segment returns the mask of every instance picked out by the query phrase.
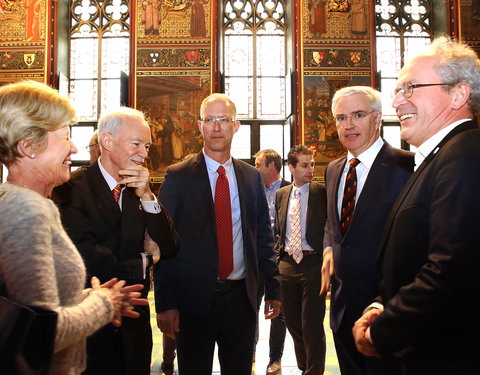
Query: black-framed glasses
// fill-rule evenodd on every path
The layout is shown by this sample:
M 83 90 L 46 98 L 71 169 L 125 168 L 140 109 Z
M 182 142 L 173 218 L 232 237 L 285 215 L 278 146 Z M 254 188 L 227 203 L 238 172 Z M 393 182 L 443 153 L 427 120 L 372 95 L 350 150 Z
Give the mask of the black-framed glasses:
M 424 83 L 412 84 L 411 82 L 407 82 L 402 85 L 402 87 L 395 89 L 393 93 L 395 97 L 399 91 L 404 97 L 408 99 L 409 98 L 413 95 L 414 89 L 418 87 L 434 86 L 438 86 L 451 85 L 447 83 Z
M 233 121 L 233 119 L 229 117 L 222 117 L 218 118 L 210 117 L 209 116 L 207 117 L 202 119 L 203 122 L 210 126 L 216 124 L 214 123 L 218 123 L 221 126 L 225 126 L 231 124 Z
M 86 150 L 89 151 L 91 147 L 97 146 L 99 144 L 97 143 L 93 143 L 95 144 L 90 144 L 85 147 Z
M 335 119 L 337 126 L 341 126 L 346 123 L 347 119 L 350 118 L 352 122 L 357 123 L 361 122 L 362 120 L 370 114 L 376 111 L 374 110 L 369 111 L 371 112 L 359 111 L 355 111 L 348 115 L 344 114 L 337 115 L 336 114 Z

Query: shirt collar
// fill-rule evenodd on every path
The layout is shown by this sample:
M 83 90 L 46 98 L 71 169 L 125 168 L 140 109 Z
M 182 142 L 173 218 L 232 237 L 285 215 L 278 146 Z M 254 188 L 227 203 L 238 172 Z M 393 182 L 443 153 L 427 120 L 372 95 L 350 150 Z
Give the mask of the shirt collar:
M 106 170 L 101 163 L 100 159 L 98 159 L 98 165 L 101 172 L 111 191 L 112 190 L 118 185 L 118 183 Z
M 221 165 L 225 168 L 226 172 L 227 174 L 232 166 L 232 160 L 231 156 L 224 164 L 219 163 L 211 158 L 202 150 L 207 168 L 210 174 L 211 173 L 217 173 L 217 168 Z
M 304 195 L 309 192 L 309 183 L 306 183 L 301 186 L 302 187 L 296 187 L 293 183 L 292 194 L 293 194 L 295 190 L 298 190 L 300 194 L 300 195 Z
M 384 144 L 384 142 L 380 136 L 369 148 L 359 155 L 356 158 L 365 166 L 370 169 L 374 162 L 380 150 Z M 347 156 L 347 167 L 351 159 L 355 157 L 349 150 Z
M 415 171 L 425 159 L 438 145 L 445 137 L 446 135 L 456 127 L 465 122 L 471 119 L 461 119 L 447 126 L 440 130 L 428 139 L 417 148 L 415 155 Z
M 282 180 L 281 176 L 280 178 L 271 184 L 269 188 L 265 187 L 266 192 L 267 191 L 270 191 L 277 190 L 280 186 Z

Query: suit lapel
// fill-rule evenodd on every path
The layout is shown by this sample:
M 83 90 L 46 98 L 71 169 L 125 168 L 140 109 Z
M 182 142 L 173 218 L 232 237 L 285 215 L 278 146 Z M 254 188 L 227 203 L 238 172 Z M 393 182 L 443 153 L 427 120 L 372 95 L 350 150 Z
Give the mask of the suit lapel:
M 97 162 L 88 168 L 86 172 L 94 202 L 97 206 L 100 214 L 104 221 L 110 226 L 113 231 L 117 231 L 121 218 L 121 212 L 119 206 L 115 201 L 107 183 L 104 178 L 100 170 Z
M 279 217 L 281 220 L 280 224 L 281 232 L 281 243 L 285 244 L 286 228 L 287 218 L 288 208 L 289 198 L 293 187 L 293 183 L 289 188 L 284 191 L 282 189 L 282 195 L 280 196 L 281 200 L 280 202 Z
M 380 182 L 384 179 L 390 168 L 390 163 L 389 158 L 391 147 L 385 142 L 376 157 L 368 174 L 360 196 L 358 197 L 353 216 L 351 225 L 352 227 L 353 222 L 361 219 L 362 215 L 367 214 L 372 204 L 379 196 L 378 188 L 381 186 Z
M 239 197 L 239 201 L 241 214 L 242 232 L 243 236 L 247 234 L 246 228 L 248 228 L 248 223 L 246 223 L 247 217 L 247 208 L 246 206 L 247 200 L 245 196 L 246 193 L 245 190 L 240 188 L 246 186 L 246 181 L 243 170 L 240 165 L 236 159 L 232 158 L 232 163 L 234 167 L 235 176 L 237 181 L 237 186 Z
M 328 199 L 334 202 L 334 210 L 335 214 L 333 220 L 332 227 L 334 227 L 341 231 L 341 227 L 339 214 L 338 209 L 338 193 L 340 186 L 340 182 L 347 158 L 345 157 L 339 160 L 329 168 L 333 168 L 332 175 L 333 179 L 334 187 L 333 189 L 329 189 Z
M 309 196 L 307 204 L 306 223 L 306 229 L 305 233 L 307 234 L 309 231 L 312 220 L 313 212 L 312 208 L 317 206 L 315 204 L 318 199 L 317 195 L 315 193 L 315 186 L 314 188 L 312 181 L 309 185 Z
M 207 214 L 210 222 L 212 226 L 212 230 L 215 235 L 216 231 L 216 220 L 215 215 L 213 198 L 211 186 L 207 168 L 204 157 L 202 152 L 199 152 L 194 163 L 192 172 L 193 176 L 191 187 L 189 188 L 193 189 L 192 194 L 196 195 L 198 192 L 199 196 L 199 206 L 204 202 L 207 210 Z
M 447 134 L 444 138 L 438 145 L 425 159 L 419 167 L 410 178 L 405 185 L 392 208 L 385 227 L 384 234 L 384 241 L 391 229 L 393 223 L 393 219 L 396 215 L 403 202 L 419 177 L 421 176 L 427 167 L 438 153 L 440 149 L 444 146 L 453 138 L 458 134 L 465 131 L 472 129 L 477 129 L 476 125 L 471 121 L 468 121 L 454 128 L 451 132 Z

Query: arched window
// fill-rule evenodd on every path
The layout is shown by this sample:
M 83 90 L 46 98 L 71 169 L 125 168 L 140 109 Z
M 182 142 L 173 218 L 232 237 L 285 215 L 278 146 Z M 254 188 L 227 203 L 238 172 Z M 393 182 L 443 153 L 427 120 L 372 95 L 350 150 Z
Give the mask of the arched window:
M 287 32 L 286 5 L 284 0 L 224 0 L 222 12 L 223 28 L 223 47 L 221 54 L 223 69 L 223 78 L 225 93 L 236 103 L 238 116 L 243 121 L 239 132 L 234 139 L 233 150 L 234 156 L 248 160 L 260 149 L 273 148 L 285 158 L 290 146 L 290 99 L 291 84 L 288 72 L 291 65 L 287 58 Z

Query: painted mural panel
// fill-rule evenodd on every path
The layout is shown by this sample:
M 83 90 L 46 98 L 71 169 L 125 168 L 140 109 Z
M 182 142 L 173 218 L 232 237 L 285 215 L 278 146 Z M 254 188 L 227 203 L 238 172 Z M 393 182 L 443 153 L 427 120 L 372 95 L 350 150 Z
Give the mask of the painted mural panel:
M 154 42 L 160 40 L 188 39 L 189 42 L 193 38 L 203 39 L 209 42 L 210 34 L 210 1 L 194 0 L 146 0 L 137 2 L 137 35 L 140 43 L 149 41 Z
M 34 79 L 43 81 L 47 27 L 47 0 L 0 0 L 0 81 L 6 82 L 23 78 Z
M 303 3 L 303 31 L 306 44 L 311 40 L 321 39 L 324 40 L 331 40 L 336 43 L 341 42 L 351 42 L 357 40 L 369 40 L 369 9 L 368 0 L 305 0 Z
M 199 114 L 200 105 L 203 99 L 210 94 L 210 76 L 208 71 L 206 72 L 167 74 L 156 73 L 140 74 L 137 78 L 137 108 L 144 112 L 151 127 L 152 137 L 152 146 L 147 164 L 154 182 L 162 181 L 166 169 L 169 165 L 183 160 L 193 155 L 201 150 L 203 143 L 197 125 Z

